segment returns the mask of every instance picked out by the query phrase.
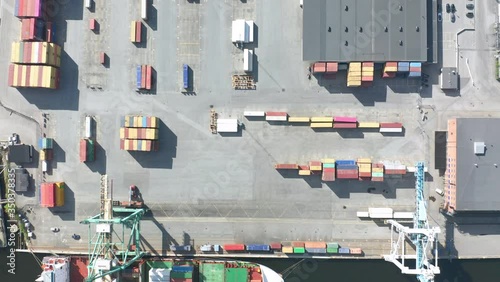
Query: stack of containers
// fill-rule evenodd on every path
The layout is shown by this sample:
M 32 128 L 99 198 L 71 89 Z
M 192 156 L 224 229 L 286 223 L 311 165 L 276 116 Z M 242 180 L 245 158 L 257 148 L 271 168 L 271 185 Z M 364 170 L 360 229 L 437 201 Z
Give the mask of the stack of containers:
M 355 117 L 351 117 L 337 116 L 335 117 L 334 118 L 334 122 L 333 127 L 336 128 L 357 128 L 357 118 Z
M 402 133 L 403 129 L 403 127 L 402 123 L 395 122 L 392 122 L 388 123 L 380 123 L 380 127 L 379 131 L 382 133 Z
M 398 65 L 397 62 L 386 62 L 383 70 L 383 74 L 382 77 L 385 78 L 394 78 L 398 69 Z
M 371 180 L 375 182 L 383 182 L 384 180 L 384 165 L 380 163 L 373 163 L 372 166 Z
M 193 277 L 194 267 L 190 265 L 174 265 L 170 273 L 170 282 L 191 282 L 193 281 Z
M 42 17 L 42 11 L 43 1 L 41 0 L 16 0 L 14 10 L 14 16 L 18 17 L 19 18 L 38 18 Z
M 372 171 L 371 159 L 367 158 L 361 158 L 363 159 L 358 159 L 357 161 L 359 169 L 359 180 L 370 180 Z
M 421 77 L 421 69 L 422 63 L 420 62 L 411 62 L 409 68 L 409 77 Z
M 56 206 L 55 189 L 55 183 L 42 183 L 40 187 L 39 201 L 41 207 L 46 207 L 51 208 Z
M 282 244 L 282 252 L 285 253 L 293 253 L 293 248 L 292 243 L 287 241 L 288 242 L 284 242 L 280 243 Z
M 279 252 L 282 250 L 282 244 L 279 242 L 273 242 L 275 243 L 271 243 L 270 246 L 271 250 Z
M 292 170 L 296 170 L 300 167 L 296 164 L 275 164 L 275 169 L 280 170 L 290 169 Z
M 319 161 L 309 161 L 309 167 L 312 172 L 318 172 L 322 171 L 322 163 Z
M 32 65 L 23 65 L 13 64 L 9 66 L 8 81 L 8 85 L 11 87 L 23 87 L 40 88 L 57 89 L 59 86 L 59 81 L 60 73 L 59 69 L 50 66 Z
M 266 121 L 287 121 L 288 117 L 288 114 L 285 112 L 267 112 L 266 111 L 265 116 Z
M 386 176 L 387 175 L 393 175 L 397 176 L 398 175 L 402 175 L 406 174 L 407 170 L 406 166 L 402 164 L 394 162 L 384 162 L 384 167 Z
M 337 179 L 358 179 L 359 175 L 358 170 L 358 166 L 357 166 L 355 161 L 353 160 L 337 160 L 336 163 L 336 170 L 337 176 L 336 174 Z
M 361 77 L 362 73 L 361 62 L 350 62 L 349 65 L 347 77 L 347 86 L 350 87 L 357 87 L 361 86 L 361 81 L 362 81 Z
M 305 242 L 305 249 L 307 253 L 311 253 L 322 254 L 326 253 L 326 243 L 322 242 Z
M 24 41 L 42 41 L 45 36 L 44 37 L 45 31 L 45 24 L 43 20 L 42 19 L 34 18 L 26 18 L 21 20 L 21 40 Z
M 131 42 L 136 43 L 140 43 L 142 40 L 142 22 L 140 21 L 132 21 L 131 24 L 131 28 L 130 32 L 131 32 L 130 36 Z
M 398 62 L 398 72 L 405 73 L 406 73 L 410 71 L 410 63 L 408 62 Z
M 327 62 L 326 65 L 326 72 L 323 76 L 324 78 L 329 79 L 335 79 L 336 75 L 336 74 L 338 71 L 338 63 L 336 62 Z
M 120 138 L 120 150 L 137 151 L 157 151 L 159 148 L 159 142 L 158 138 L 159 130 L 159 121 L 157 117 L 147 116 L 126 116 L 121 119 Z
M 152 67 L 149 65 L 141 65 L 136 67 L 136 89 L 139 90 L 151 90 L 152 80 Z
M 292 242 L 293 249 L 293 253 L 304 254 L 305 252 L 305 246 L 304 242 Z
M 373 84 L 374 72 L 374 63 L 372 62 L 363 62 L 362 65 L 362 86 L 367 87 L 372 85 Z
M 11 63 L 18 64 L 44 65 L 48 65 L 56 67 L 60 67 L 61 59 L 61 47 L 55 43 L 41 42 L 12 42 L 11 59 Z
M 303 176 L 307 176 L 311 175 L 311 171 L 309 166 L 307 165 L 300 165 L 298 166 L 299 170 L 299 172 L 298 170 L 299 175 Z
M 42 162 L 51 161 L 53 158 L 53 139 L 51 138 L 40 138 L 38 141 L 38 147 L 40 150 L 40 159 Z
M 326 181 L 334 181 L 335 179 L 335 160 L 333 159 L 323 159 L 322 162 L 323 164 L 322 181 L 328 182 Z
M 326 64 L 325 62 L 317 62 L 312 65 L 312 72 L 315 73 L 325 73 L 327 69 Z
M 327 243 L 327 253 L 338 253 L 339 245 L 338 243 L 330 242 L 332 243 Z
M 80 142 L 80 162 L 91 162 L 95 160 L 95 144 L 94 140 L 90 139 L 81 139 Z
M 333 124 L 333 117 L 311 117 L 310 122 L 311 120 L 311 125 L 310 123 L 311 128 L 332 128 Z

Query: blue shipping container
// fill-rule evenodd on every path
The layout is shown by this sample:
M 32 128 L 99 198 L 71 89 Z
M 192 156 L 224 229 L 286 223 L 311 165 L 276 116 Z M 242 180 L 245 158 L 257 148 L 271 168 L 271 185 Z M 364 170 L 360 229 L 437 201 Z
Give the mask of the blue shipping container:
M 247 245 L 246 248 L 249 251 L 270 251 L 270 249 L 269 245 L 263 245 L 254 244 L 250 245 Z
M 182 245 L 178 246 L 172 246 L 170 247 L 171 251 L 191 251 L 191 245 Z
M 189 87 L 189 68 L 187 64 L 184 64 L 183 67 L 183 85 L 184 89 L 188 89 Z
M 410 65 L 410 63 L 408 62 L 398 62 L 398 67 L 409 67 Z
M 348 248 L 339 248 L 338 251 L 339 253 L 344 254 L 348 254 L 350 253 L 350 249 Z
M 337 160 L 336 163 L 337 166 L 352 165 L 356 165 L 356 164 L 355 160 Z
M 421 76 L 421 72 L 410 72 L 409 75 L 409 77 L 420 77 Z
M 358 166 L 356 165 L 340 165 L 342 166 L 337 165 L 337 170 L 355 170 L 353 169 L 357 170 L 358 168 Z
M 320 254 L 326 253 L 326 249 L 324 248 L 306 248 L 306 252 L 311 253 L 322 253 Z
M 125 117 L 121 117 L 120 122 L 120 127 L 125 127 Z
M 18 17 L 19 15 L 18 11 L 19 13 L 19 10 L 20 0 L 16 0 L 15 5 L 14 12 L 14 16 Z
M 421 67 L 422 63 L 421 65 L 421 62 L 411 62 L 410 65 L 410 67 Z
M 142 127 L 145 128 L 147 127 L 147 118 L 148 117 L 144 116 L 142 118 Z
M 173 266 L 172 267 L 172 272 L 185 273 L 193 272 L 194 271 L 194 267 L 192 266 L 185 266 L 175 265 Z
M 141 83 L 142 77 L 141 66 L 137 66 L 136 71 L 136 87 L 137 89 L 141 89 Z
M 219 252 L 220 250 L 220 245 L 214 245 L 214 252 Z

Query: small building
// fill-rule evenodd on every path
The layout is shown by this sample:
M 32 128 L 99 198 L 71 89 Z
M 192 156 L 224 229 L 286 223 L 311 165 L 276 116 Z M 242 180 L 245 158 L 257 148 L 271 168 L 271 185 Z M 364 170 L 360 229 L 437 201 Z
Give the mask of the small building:
M 457 90 L 458 88 L 459 76 L 456 68 L 454 67 L 447 67 L 441 69 L 441 73 L 439 78 L 440 84 L 440 88 L 443 90 Z
M 236 119 L 217 119 L 217 131 L 221 133 L 234 133 L 238 132 L 238 120 Z
M 452 214 L 456 212 L 473 212 L 500 211 L 500 193 L 498 193 L 498 183 L 500 179 L 500 133 L 497 128 L 500 128 L 500 118 L 457 118 L 448 120 L 447 153 L 446 161 L 447 161 L 445 176 L 445 206 L 448 212 Z
M 18 192 L 26 192 L 28 191 L 29 181 L 29 175 L 25 168 L 19 168 L 15 170 L 15 191 Z
M 7 160 L 14 163 L 18 164 L 27 163 L 31 163 L 33 154 L 32 152 L 34 148 L 30 145 L 20 144 L 15 144 L 17 145 L 13 145 L 9 146 L 9 151 L 7 156 Z

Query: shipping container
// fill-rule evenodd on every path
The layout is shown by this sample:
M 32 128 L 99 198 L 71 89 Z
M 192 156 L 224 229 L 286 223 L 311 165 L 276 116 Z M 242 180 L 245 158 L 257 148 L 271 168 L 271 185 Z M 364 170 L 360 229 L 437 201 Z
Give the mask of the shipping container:
M 96 19 L 90 19 L 89 22 L 89 29 L 93 31 L 95 31 L 96 27 Z
M 141 17 L 143 20 L 147 20 L 148 18 L 148 0 L 141 0 Z
M 293 247 L 305 247 L 305 243 L 303 242 L 297 241 L 295 241 L 291 243 Z
M 288 120 L 288 122 L 310 122 L 310 118 L 308 117 L 289 117 Z
M 39 138 L 38 143 L 39 150 L 40 149 L 53 149 L 53 139 L 51 138 Z
M 384 180 L 384 178 L 382 177 L 373 177 L 372 175 L 371 181 L 376 182 L 383 182 Z
M 335 179 L 335 169 L 333 168 L 324 168 L 322 174 L 322 181 L 334 181 Z
M 86 116 L 85 119 L 85 138 L 92 138 L 93 126 L 93 120 L 91 116 Z
M 146 75 L 147 75 L 146 71 L 146 67 L 145 65 L 141 65 L 141 89 L 145 89 L 146 87 Z M 140 125 L 139 127 L 141 127 Z
M 305 250 L 307 253 L 320 254 L 325 254 L 326 252 L 326 248 L 305 248 Z
M 48 162 L 45 160 L 44 160 L 40 163 L 42 163 L 42 172 L 44 172 L 44 173 L 48 171 Z
M 40 206 L 43 207 L 55 207 L 55 184 L 53 183 L 42 183 L 40 189 Z
M 321 171 L 322 169 L 322 163 L 319 161 L 309 161 L 309 166 L 311 171 Z
M 92 0 L 85 0 L 85 6 L 87 9 L 91 9 L 92 5 Z
M 379 128 L 380 126 L 381 125 L 377 122 L 359 122 L 358 124 L 358 128 Z
M 95 152 L 96 154 L 95 145 L 95 141 L 91 139 L 86 139 L 87 145 L 87 152 L 86 161 L 89 162 L 94 161 L 95 159 Z
M 343 248 L 339 248 L 338 251 L 339 254 L 350 254 L 350 249 L 345 247 L 341 247 Z
M 9 86 L 14 87 L 29 87 L 40 88 L 57 89 L 59 86 L 59 77 L 60 73 L 58 69 L 50 66 L 26 65 L 16 65 L 9 66 L 9 82 Z
M 402 133 L 403 131 L 403 129 L 401 128 L 381 128 L 380 127 L 379 132 L 384 133 Z
M 88 145 L 86 140 L 85 139 L 81 139 L 80 142 L 80 162 L 86 162 L 87 160 L 87 145 Z
M 288 115 L 286 112 L 266 112 L 265 115 L 266 120 L 269 121 L 287 121 Z
M 351 248 L 350 251 L 351 254 L 361 255 L 363 253 L 361 248 Z
M 310 126 L 312 128 L 332 128 L 333 126 L 333 124 L 331 123 L 321 123 L 317 122 L 319 123 L 311 123 Z
M 274 250 L 280 251 L 282 247 L 282 244 L 278 242 L 274 243 L 271 243 L 270 246 L 271 249 Z
M 282 248 L 282 252 L 285 253 L 293 253 L 294 249 L 292 246 L 283 246 Z
M 172 272 L 178 272 L 185 273 L 192 272 L 194 271 L 194 267 L 190 265 L 175 265 L 173 266 L 172 267 Z
M 369 218 L 370 216 L 369 217 L 369 212 L 367 211 L 357 211 L 357 214 L 356 212 L 357 217 L 362 218 Z
M 310 167 L 307 165 L 298 165 L 298 169 L 301 170 L 310 170 Z
M 331 242 L 327 243 L 327 248 L 339 248 L 339 244 L 335 242 Z
M 100 64 L 103 64 L 103 66 L 106 62 L 106 53 L 104 52 L 99 52 L 99 60 Z
M 152 66 L 148 65 L 146 67 L 146 88 L 147 90 L 151 90 L 152 86 Z
M 336 73 L 338 70 L 338 63 L 336 62 L 327 62 L 326 65 L 326 72 L 329 73 Z
M 300 176 L 309 176 L 311 175 L 311 171 L 309 170 L 299 170 L 298 173 Z
M 183 88 L 185 89 L 189 89 L 190 85 L 189 84 L 189 66 L 187 64 L 183 64 Z
M 334 122 L 340 122 L 351 123 L 355 123 L 357 122 L 357 118 L 355 117 L 336 116 L 332 119 L 334 119 Z
M 394 122 L 389 122 L 391 123 L 386 122 L 384 123 L 380 123 L 380 128 L 401 128 L 403 127 L 402 123 Z
M 328 248 L 326 249 L 327 253 L 338 253 L 338 248 Z
M 265 116 L 265 112 L 263 111 L 244 111 L 244 116 L 251 117 L 263 117 Z
M 54 43 L 44 42 L 13 42 L 11 52 L 11 62 L 18 64 L 33 64 L 48 65 L 58 67 L 60 66 L 61 48 L 60 46 Z
M 150 140 L 157 140 L 159 131 L 157 128 L 120 128 L 120 139 L 131 139 Z
M 170 246 L 170 250 L 174 252 L 190 252 L 192 248 L 191 249 L 191 245 L 176 245 L 178 246 L 173 245 L 175 246 Z
M 137 42 L 136 39 L 136 22 L 134 21 L 131 22 L 130 31 L 130 38 L 131 42 L 135 43 Z
M 245 42 L 246 34 L 246 24 L 244 19 L 238 19 L 233 21 L 232 22 L 232 42 L 234 43 L 238 43 Z
M 413 219 L 414 217 L 414 213 L 412 212 L 394 212 L 393 214 L 393 218 L 396 219 Z
M 56 183 L 55 184 L 55 206 L 64 206 L 65 202 L 65 183 L 63 182 L 58 182 Z
M 253 70 L 253 50 L 245 49 L 244 50 L 244 55 L 243 53 L 244 61 L 244 71 L 247 72 L 252 72 Z
M 354 160 L 338 160 L 334 163 L 338 166 L 354 166 L 356 165 L 356 161 Z
M 53 150 L 51 149 L 43 149 L 41 150 L 40 151 L 40 160 L 44 161 L 45 160 L 52 160 L 53 156 Z
M 135 36 L 136 34 L 136 41 L 134 41 L 139 43 L 142 42 L 142 22 L 140 21 L 136 21 L 136 31 Z
M 269 245 L 253 244 L 249 244 L 251 245 L 246 245 L 246 250 L 249 251 L 270 251 L 270 247 Z
M 155 151 L 159 150 L 159 141 L 157 140 L 138 140 L 120 139 L 120 149 L 124 150 L 135 151 Z
M 238 132 L 238 120 L 236 119 L 217 119 L 217 132 L 226 133 L 234 133 Z
M 297 169 L 299 168 L 297 164 L 275 164 L 275 169 Z
M 336 122 L 333 124 L 333 128 L 341 128 L 339 129 L 346 128 L 357 128 L 357 123 L 339 123 Z
M 293 247 L 293 251 L 294 253 L 303 254 L 305 253 L 305 248 L 303 247 Z
M 323 159 L 320 161 L 324 164 L 335 164 L 335 159 L 327 158 Z
M 312 122 L 328 123 L 332 123 L 333 121 L 333 117 L 313 117 L 309 120 Z
M 326 248 L 326 243 L 324 242 L 305 242 L 304 246 L 306 247 L 304 248 L 324 248 L 322 249 Z
M 225 244 L 224 246 L 223 244 L 223 249 L 227 251 L 245 251 L 245 249 L 246 249 L 244 244 Z
M 358 165 L 354 164 L 356 165 L 345 165 L 337 164 L 336 168 L 338 169 L 336 170 L 358 170 Z
M 326 72 L 326 63 L 324 62 L 317 62 L 313 64 L 312 68 L 312 72 L 315 73 L 322 73 Z
M 336 167 L 334 159 L 332 163 L 323 163 L 323 169 L 330 168 L 334 168 Z

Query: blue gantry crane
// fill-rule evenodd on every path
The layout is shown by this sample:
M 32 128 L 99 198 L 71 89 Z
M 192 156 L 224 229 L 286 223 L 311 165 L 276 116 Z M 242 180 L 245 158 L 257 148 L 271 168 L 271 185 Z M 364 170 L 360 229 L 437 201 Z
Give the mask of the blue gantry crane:
M 385 260 L 393 263 L 401 269 L 402 273 L 416 275 L 419 282 L 430 282 L 434 281 L 434 276 L 440 273 L 438 262 L 437 235 L 441 232 L 439 227 L 430 227 L 427 218 L 427 208 L 424 193 L 425 167 L 423 162 L 418 162 L 415 167 L 415 173 L 416 183 L 415 187 L 416 193 L 416 208 L 413 223 L 413 227 L 406 227 L 394 220 L 387 220 L 391 225 L 391 253 L 384 256 Z M 406 254 L 406 242 L 411 242 L 415 247 L 415 254 Z M 405 259 L 415 260 L 415 268 L 411 268 L 405 264 Z M 428 256 L 432 250 L 434 246 L 434 265 Z

